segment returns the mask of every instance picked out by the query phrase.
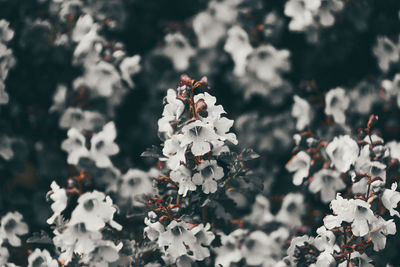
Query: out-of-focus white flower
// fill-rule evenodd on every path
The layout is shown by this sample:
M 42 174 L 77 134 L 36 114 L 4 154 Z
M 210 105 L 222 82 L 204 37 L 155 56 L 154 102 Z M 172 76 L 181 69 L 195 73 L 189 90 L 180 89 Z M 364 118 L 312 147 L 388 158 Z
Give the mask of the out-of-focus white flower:
M 51 204 L 51 208 L 54 213 L 51 217 L 47 219 L 47 223 L 52 225 L 54 221 L 61 213 L 67 207 L 67 203 L 68 199 L 65 189 L 59 187 L 57 183 L 54 180 L 51 185 L 51 191 L 48 193 L 51 200 L 53 200 L 53 203 Z
M 316 16 L 318 19 L 318 21 L 322 26 L 327 27 L 331 26 L 334 24 L 335 20 L 334 14 L 339 11 L 343 9 L 344 5 L 344 3 L 340 0 L 321 0 L 321 4 L 317 11 Z
M 193 21 L 193 29 L 196 34 L 199 48 L 209 48 L 215 46 L 220 39 L 224 36 L 226 32 L 226 28 L 223 22 L 216 20 L 209 12 L 205 11 L 197 14 Z
M 314 115 L 312 109 L 310 105 L 307 101 L 300 97 L 296 95 L 295 94 L 293 98 L 294 100 L 294 104 L 292 108 L 291 115 L 297 120 L 296 125 L 296 129 L 300 131 L 302 130 L 309 125 L 312 120 Z
M 268 83 L 269 86 L 276 87 L 282 85 L 283 81 L 281 74 L 282 72 L 286 72 L 290 70 L 290 66 L 289 59 L 290 54 L 289 50 L 284 49 L 282 50 L 278 50 L 271 45 L 261 45 L 254 50 L 249 56 L 248 60 L 247 69 L 250 72 L 255 74 L 258 79 L 264 82 Z
M 74 128 L 80 131 L 84 130 L 91 131 L 100 126 L 104 123 L 104 117 L 100 113 L 91 111 L 81 110 L 83 109 L 70 107 L 66 109 L 61 117 L 59 122 L 60 128 L 65 129 Z
M 6 43 L 10 41 L 13 37 L 14 36 L 14 32 L 13 30 L 9 28 L 9 22 L 3 19 L 1 19 L 0 22 L 0 42 Z
M 336 199 L 332 200 L 330 204 L 330 207 L 335 215 L 329 215 L 324 218 L 324 224 L 327 229 L 332 229 L 336 227 L 340 226 L 343 221 L 348 222 L 352 222 L 354 218 L 355 209 L 356 207 L 353 199 L 347 200 L 349 199 L 344 199 L 340 196 L 339 192 L 336 197 Z
M 217 190 L 217 183 L 216 181 L 220 180 L 224 175 L 223 168 L 217 165 L 217 164 L 216 160 L 208 160 L 210 161 L 205 161 L 198 165 L 196 169 L 198 172 L 193 175 L 192 180 L 194 184 L 198 185 L 202 185 L 202 189 L 204 193 L 208 194 L 211 193 L 215 193 Z
M 293 156 L 291 160 L 286 164 L 286 169 L 290 172 L 296 172 L 293 176 L 293 183 L 297 186 L 301 184 L 304 178 L 308 177 L 311 160 L 311 158 L 305 151 L 301 151 L 294 156 Z
M 383 72 L 387 72 L 389 70 L 390 66 L 391 63 L 395 63 L 399 61 L 400 57 L 400 51 L 398 46 L 392 41 L 388 38 L 384 36 L 379 36 L 381 37 L 378 37 L 376 46 L 372 49 L 374 54 L 377 58 L 379 67 Z
M 178 193 L 184 196 L 185 197 L 188 191 L 195 191 L 197 186 L 193 183 L 191 174 L 190 170 L 183 165 L 176 169 L 171 171 L 170 176 L 171 180 L 177 183 L 178 183 L 179 187 Z
M 114 141 L 116 137 L 116 131 L 114 122 L 111 121 L 104 126 L 102 131 L 94 135 L 91 139 L 91 146 L 90 153 L 91 157 L 95 162 L 96 166 L 100 168 L 104 168 L 112 166 L 112 163 L 109 157 L 118 153 L 119 151 L 119 147 Z
M 400 73 L 398 73 L 394 76 L 393 80 L 383 80 L 381 84 L 383 88 L 385 91 L 386 98 L 390 99 L 392 97 L 396 97 L 397 99 L 397 103 L 400 107 Z
M 1 137 L 0 138 L 0 157 L 4 158 L 3 159 L 8 161 L 12 159 L 14 155 L 12 148 L 13 139 L 7 136 L 3 136 Z
M 58 85 L 57 86 L 56 91 L 53 96 L 53 104 L 50 108 L 49 111 L 52 112 L 62 110 L 65 104 L 67 95 L 67 88 L 64 84 L 60 84 Z
M 236 25 L 230 28 L 228 32 L 228 36 L 226 42 L 224 46 L 224 50 L 230 54 L 233 60 L 235 65 L 233 73 L 237 76 L 241 77 L 245 74 L 245 70 L 247 62 L 247 56 L 254 50 L 250 43 L 248 35 L 245 30 L 243 30 L 240 26 Z
M 240 261 L 243 257 L 242 251 L 238 246 L 238 244 L 241 240 L 247 233 L 248 230 L 238 229 L 227 235 L 221 233 L 221 240 L 222 246 L 218 247 L 214 249 L 217 255 L 215 262 L 215 266 L 219 266 L 228 267 L 231 263 L 235 263 Z
M 10 245 L 14 247 L 22 246 L 21 245 L 21 240 L 18 236 L 24 235 L 28 233 L 28 227 L 26 223 L 22 222 L 22 220 L 23 216 L 18 212 L 9 212 L 1 218 L 0 235 L 0 239 L 7 240 Z
M 74 225 L 75 224 L 84 223 L 87 230 L 92 231 L 97 231 L 103 228 L 105 225 L 107 223 L 114 228 L 118 230 L 122 230 L 122 226 L 113 220 L 113 216 L 116 210 L 110 197 L 101 192 L 95 190 L 95 191 L 86 193 L 80 196 L 78 200 L 78 205 L 72 213 L 71 217 L 70 224 Z
M 94 65 L 99 59 L 99 54 L 103 47 L 104 39 L 98 35 L 98 31 L 99 27 L 97 24 L 94 24 L 88 33 L 81 37 L 81 39 L 75 49 L 73 55 L 73 64 L 77 65 L 80 64 L 84 64 L 85 66 L 89 66 Z
M 211 151 L 211 147 L 210 143 L 217 140 L 217 136 L 213 129 L 210 125 L 206 124 L 201 121 L 197 120 L 197 121 L 190 123 L 186 125 L 182 128 L 183 137 L 182 139 L 181 146 L 186 146 L 191 145 L 191 152 L 196 156 L 200 156 L 205 154 Z
M 61 145 L 62 150 L 66 151 L 68 154 L 67 162 L 74 165 L 78 164 L 79 161 L 81 157 L 87 157 L 89 156 L 89 152 L 87 148 L 86 147 L 86 140 L 84 136 L 76 129 L 74 128 L 70 128 L 67 134 L 68 135 L 68 139 L 64 140 Z
M 339 124 L 344 124 L 345 122 L 346 117 L 345 116 L 345 112 L 348 107 L 350 103 L 350 100 L 345 91 L 343 88 L 338 87 L 334 89 L 332 89 L 326 94 L 325 99 L 325 114 L 333 116 L 334 121 Z
M 93 26 L 94 22 L 92 16 L 88 14 L 86 14 L 81 16 L 80 16 L 75 25 L 75 28 L 73 29 L 71 37 L 74 42 L 79 42 L 83 39 L 85 35 L 89 33 Z
M 375 220 L 370 227 L 370 231 L 369 236 L 374 245 L 374 249 L 375 251 L 379 251 L 384 249 L 386 245 L 386 239 L 387 235 L 392 235 L 396 234 L 396 225 L 393 221 L 393 219 L 386 221 L 381 217 L 379 217 L 378 220 Z
M 86 71 L 83 76 L 76 79 L 73 83 L 75 90 L 83 86 L 87 87 L 90 89 L 94 96 L 106 97 L 110 97 L 116 89 L 121 86 L 121 78 L 118 72 L 113 65 L 104 61 L 99 61 L 99 62 L 88 65 Z
M 189 61 L 191 57 L 195 55 L 195 50 L 190 44 L 188 40 L 180 33 L 169 33 L 164 37 L 165 42 L 165 46 L 161 49 L 161 53 L 167 57 L 172 61 L 174 68 L 178 72 L 186 70 L 189 66 Z
M 392 141 L 386 144 L 387 147 L 389 148 L 390 154 L 391 157 L 400 161 L 400 142 Z
M 0 265 L 3 266 L 9 266 L 5 264 L 7 263 L 8 262 L 9 254 L 8 249 L 5 247 L 1 247 L 0 245 Z M 0 242 L 2 242 L 1 237 L 0 238 Z
M 121 196 L 125 198 L 130 198 L 133 206 L 142 206 L 144 204 L 134 198 L 140 195 L 148 195 L 154 193 L 154 189 L 153 187 L 151 173 L 149 172 L 145 172 L 141 170 L 137 169 L 129 169 L 121 178 L 122 182 L 120 186 L 118 191 Z
M 253 224 L 255 224 L 261 226 L 273 220 L 275 216 L 271 213 L 270 208 L 270 203 L 268 199 L 262 195 L 257 195 L 255 201 L 255 202 L 252 207 L 252 211 L 249 215 L 244 218 L 244 220 L 248 221 Z
M 342 136 L 336 137 L 327 145 L 326 151 L 332 163 L 337 170 L 341 172 L 347 172 L 352 164 L 354 164 L 358 157 L 359 152 L 359 148 L 357 144 L 350 136 L 346 135 Z
M 321 200 L 325 203 L 331 202 L 335 198 L 337 191 L 343 190 L 346 186 L 340 176 L 340 173 L 334 170 L 322 169 L 314 174 L 311 182 L 309 188 L 310 191 L 315 194 L 315 193 L 320 192 Z
M 139 72 L 141 69 L 140 63 L 141 57 L 140 55 L 135 55 L 131 57 L 125 57 L 120 64 L 119 67 L 121 74 L 122 79 L 128 83 L 129 87 L 133 88 L 134 87 L 134 83 L 131 76 Z
M 321 4 L 321 0 L 291 0 L 286 2 L 284 12 L 286 16 L 291 17 L 291 20 L 289 24 L 289 29 L 292 31 L 303 31 L 315 22 L 313 17 L 316 13 Z
M 396 191 L 397 187 L 397 183 L 393 183 L 391 187 L 391 189 L 385 189 L 382 196 L 381 201 L 382 199 L 382 203 L 385 207 L 385 208 L 389 210 L 391 216 L 397 215 L 396 216 L 400 217 L 400 216 L 399 212 L 395 210 L 395 209 L 400 201 L 400 192 Z
M 259 230 L 253 232 L 246 237 L 241 248 L 243 257 L 248 265 L 253 266 L 259 265 L 266 262 L 270 261 L 271 256 L 274 250 L 278 250 L 279 248 L 268 235 L 263 232 Z
M 57 260 L 53 259 L 50 254 L 46 249 L 42 250 L 41 250 L 37 248 L 29 255 L 28 260 L 28 267 L 46 266 L 49 267 L 57 267 L 59 266 Z
M 301 217 L 303 214 L 305 210 L 304 203 L 304 197 L 302 194 L 298 193 L 290 193 L 285 196 L 285 197 L 282 203 L 282 205 L 277 215 L 276 216 L 276 220 L 292 228 L 296 227 L 301 226 Z

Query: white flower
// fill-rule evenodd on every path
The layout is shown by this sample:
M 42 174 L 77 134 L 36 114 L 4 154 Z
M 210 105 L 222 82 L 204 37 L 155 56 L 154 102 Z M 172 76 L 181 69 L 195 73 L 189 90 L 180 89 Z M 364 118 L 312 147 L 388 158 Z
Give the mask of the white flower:
M 41 250 L 37 248 L 29 255 L 28 260 L 28 267 L 46 266 L 49 267 L 57 267 L 59 266 L 57 260 L 53 259 L 50 254 L 46 249 L 42 250 Z
M 279 248 L 268 235 L 263 232 L 259 230 L 253 232 L 246 237 L 241 248 L 242 252 L 247 264 L 252 266 L 261 264 L 270 259 L 272 254 L 274 250 L 278 250 Z
M 3 19 L 1 19 L 0 22 L 0 43 L 6 43 L 10 41 L 13 37 L 14 36 L 14 32 L 13 30 L 9 28 L 9 22 Z
M 155 192 L 154 191 L 151 174 L 138 169 L 130 169 L 121 177 L 122 181 L 118 191 L 122 197 L 126 198 L 130 198 L 132 205 L 137 206 L 142 206 L 144 204 L 134 198 L 140 195 L 149 195 Z
M 334 24 L 335 20 L 334 13 L 335 13 L 343 9 L 344 5 L 344 3 L 340 0 L 321 0 L 321 4 L 318 10 L 316 15 L 319 19 L 319 23 L 323 26 L 326 27 L 331 26 Z
M 286 169 L 290 172 L 295 172 L 294 176 L 293 177 L 293 183 L 297 186 L 301 184 L 304 178 L 308 177 L 311 160 L 311 158 L 306 152 L 302 151 L 301 151 L 295 155 L 286 165 Z
M 321 252 L 317 259 L 316 265 L 319 266 L 330 266 L 330 264 L 335 262 L 335 258 L 331 255 L 335 252 L 339 252 L 340 250 L 339 246 L 335 244 L 336 238 L 332 231 L 327 230 L 324 226 L 320 226 L 316 231 L 318 235 L 315 239 L 313 243 L 314 246 Z
M 226 32 L 226 28 L 223 22 L 216 20 L 209 12 L 205 11 L 206 12 L 201 12 L 197 14 L 193 20 L 192 25 L 194 31 L 197 37 L 198 43 L 198 48 L 208 48 L 212 47 L 217 44 L 218 41 L 224 36 Z
M 396 225 L 393 221 L 393 219 L 386 221 L 381 217 L 379 217 L 378 220 L 374 221 L 370 227 L 371 228 L 370 233 L 369 235 L 374 245 L 374 250 L 377 251 L 384 249 L 386 245 L 386 236 L 388 235 L 392 235 L 396 234 Z
M 385 189 L 382 196 L 381 201 L 382 199 L 382 203 L 385 207 L 385 208 L 389 210 L 391 216 L 397 215 L 396 216 L 400 217 L 400 216 L 399 212 L 395 210 L 400 200 L 400 192 L 396 191 L 397 187 L 397 183 L 393 183 L 391 187 L 391 189 Z
M 104 40 L 98 34 L 99 25 L 95 24 L 91 28 L 89 32 L 82 37 L 75 49 L 73 55 L 73 64 L 77 65 L 78 64 L 84 64 L 87 66 L 94 65 L 99 59 L 99 53 L 102 48 Z
M 159 221 L 155 221 L 155 220 L 157 216 L 152 210 L 151 212 L 149 212 L 147 217 L 144 220 L 145 224 L 148 225 L 144 228 L 144 232 L 147 237 L 152 241 L 154 241 L 158 239 L 159 235 L 165 231 L 164 227 Z
M 387 144 L 388 149 L 389 147 L 390 155 L 391 157 L 400 161 L 400 142 L 392 141 L 388 143 Z
M 345 136 L 341 135 L 343 136 L 336 137 L 327 145 L 326 151 L 333 164 L 338 171 L 343 172 L 347 172 L 352 164 L 354 164 L 357 159 L 359 152 L 359 148 L 357 144 L 350 136 L 346 135 Z
M 83 76 L 76 79 L 73 83 L 74 88 L 76 90 L 82 86 L 88 87 L 95 96 L 106 97 L 111 97 L 116 88 L 120 86 L 121 79 L 119 74 L 113 65 L 104 61 L 99 61 L 99 62 L 91 64 L 87 67 L 86 71 Z
M 62 129 L 74 128 L 80 131 L 85 130 L 89 131 L 93 130 L 97 127 L 101 126 L 104 121 L 103 115 L 97 112 L 89 111 L 84 111 L 79 108 L 75 108 L 69 107 L 71 108 L 66 109 L 60 119 L 59 124 Z
M 6 263 L 8 262 L 9 254 L 8 249 L 5 247 L 1 247 L 0 245 L 0 266 L 7 266 Z M 0 236 L 0 238 L 0 244 L 2 241 Z
M 166 227 L 166 231 L 160 234 L 157 242 L 160 248 L 168 255 L 169 255 L 175 259 L 183 255 L 187 255 L 187 247 L 192 248 L 194 243 L 196 243 L 196 238 L 192 232 L 188 230 L 189 226 L 183 221 L 178 222 L 174 220 Z
M 292 31 L 301 31 L 305 30 L 308 26 L 312 25 L 314 22 L 313 16 L 317 11 L 321 4 L 321 0 L 290 0 L 286 2 L 284 11 L 285 15 L 291 17 L 291 20 L 289 24 L 289 29 Z
M 62 188 L 59 187 L 57 183 L 54 180 L 51 185 L 51 191 L 47 194 L 50 194 L 50 199 L 54 201 L 51 205 L 51 208 L 54 213 L 51 217 L 47 219 L 47 223 L 49 224 L 53 224 L 55 219 L 56 219 L 67 206 L 68 196 L 67 198 L 66 190 Z
M 191 150 L 194 156 L 200 156 L 205 154 L 211 151 L 211 147 L 210 142 L 217 140 L 217 136 L 213 129 L 210 125 L 206 124 L 201 121 L 197 120 L 197 121 L 190 123 L 186 125 L 182 128 L 182 133 L 184 134 L 181 145 L 182 146 L 192 145 Z
M 172 138 L 166 140 L 164 144 L 163 153 L 167 158 L 168 156 L 167 162 L 167 166 L 172 170 L 176 170 L 181 164 L 182 163 L 186 163 L 186 156 L 185 158 L 186 147 L 182 147 L 181 145 L 181 141 L 183 137 L 182 133 L 177 135 L 174 135 L 170 137 Z
M 348 222 L 352 222 L 354 219 L 355 210 L 356 206 L 354 201 L 353 199 L 347 200 L 349 199 L 344 199 L 340 196 L 339 192 L 336 197 L 336 199 L 332 200 L 330 204 L 330 207 L 335 215 L 329 215 L 324 218 L 324 224 L 327 229 L 332 229 L 336 227 L 339 227 L 343 221 Z
M 276 216 L 276 220 L 290 227 L 291 228 L 297 227 L 302 225 L 301 221 L 301 217 L 303 214 L 305 210 L 304 203 L 304 197 L 302 194 L 298 193 L 290 193 L 285 196 L 285 197 L 282 203 L 282 205 L 277 215 Z
M 255 201 L 255 202 L 252 207 L 252 211 L 249 215 L 244 218 L 244 220 L 248 221 L 251 223 L 261 226 L 273 220 L 274 216 L 271 212 L 270 209 L 270 203 L 268 199 L 262 195 L 257 195 Z
M 270 86 L 275 87 L 282 85 L 283 81 L 281 76 L 281 72 L 286 72 L 290 70 L 290 66 L 289 59 L 290 54 L 289 50 L 278 50 L 271 45 L 263 45 L 256 48 L 253 53 L 249 55 L 247 69 L 250 72 L 255 74 L 258 79 L 269 84 Z
M 375 264 L 371 264 L 371 263 L 373 260 L 369 258 L 367 254 L 366 253 L 360 254 L 360 253 L 356 251 L 352 253 L 351 254 L 351 264 L 352 262 L 353 266 L 366 267 L 375 267 Z M 337 266 L 340 267 L 344 267 L 348 266 L 347 261 L 344 261 Z
M 217 165 L 217 164 L 216 160 L 208 160 L 210 161 L 205 161 L 198 165 L 196 169 L 198 172 L 193 175 L 192 180 L 194 184 L 198 185 L 202 185 L 202 189 L 204 193 L 208 194 L 211 193 L 215 193 L 217 190 L 217 183 L 216 181 L 220 180 L 224 175 L 223 168 Z
M 85 254 L 83 258 L 83 262 L 87 263 L 89 267 L 106 267 L 110 266 L 120 258 L 119 253 L 122 247 L 122 242 L 117 245 L 115 245 L 112 241 L 106 240 L 101 240 L 96 243 L 96 248 L 88 254 Z
M 18 247 L 21 246 L 21 241 L 19 237 L 18 236 L 27 234 L 28 232 L 28 227 L 26 223 L 22 222 L 22 215 L 18 212 L 9 212 L 1 218 L 0 235 L 1 239 L 5 240 L 6 239 L 10 245 L 14 247 Z
M 195 191 L 197 186 L 193 183 L 190 170 L 184 166 L 182 165 L 176 169 L 171 171 L 170 176 L 171 180 L 177 183 L 178 183 L 179 187 L 178 193 L 181 195 L 185 197 L 188 191 Z
M 339 124 L 344 124 L 345 122 L 346 117 L 345 116 L 345 112 L 348 107 L 350 103 L 350 100 L 345 91 L 343 88 L 338 87 L 334 89 L 332 89 L 326 94 L 325 99 L 325 114 L 333 116 L 334 121 Z
M 79 161 L 81 157 L 87 157 L 89 156 L 89 152 L 87 148 L 86 147 L 86 140 L 84 136 L 76 129 L 74 128 L 70 128 L 67 134 L 68 135 L 68 139 L 64 140 L 61 145 L 62 150 L 66 151 L 68 154 L 67 162 L 74 165 L 78 164 Z
M 360 199 L 355 199 L 357 200 L 354 200 L 355 209 L 354 218 L 352 225 L 352 231 L 355 236 L 364 236 L 369 233 L 369 225 L 371 225 L 377 219 L 374 214 L 372 210 L 370 208 L 370 204 L 367 203 L 367 202 Z
M 105 225 L 107 223 L 114 228 L 118 230 L 122 230 L 122 226 L 113 220 L 113 216 L 116 210 L 110 197 L 101 192 L 97 191 L 88 192 L 80 196 L 78 200 L 78 205 L 72 213 L 70 223 L 71 224 L 85 223 L 87 230 L 92 231 L 97 231 L 103 228 Z
M 109 122 L 104 126 L 102 131 L 94 135 L 91 139 L 91 146 L 90 153 L 91 157 L 95 162 L 96 166 L 100 168 L 104 168 L 112 166 L 112 163 L 109 157 L 118 153 L 119 149 L 118 145 L 114 143 L 116 136 L 116 131 L 114 122 Z
M 228 32 L 228 36 L 226 42 L 224 46 L 224 50 L 230 54 L 234 62 L 235 66 L 233 72 L 235 75 L 240 77 L 244 75 L 247 62 L 247 58 L 249 54 L 253 51 L 253 49 L 249 41 L 249 38 L 247 33 L 244 29 L 237 25 L 230 28 Z
M 175 70 L 179 72 L 186 70 L 189 66 L 189 61 L 191 57 L 195 55 L 195 50 L 190 44 L 188 40 L 180 33 L 170 33 L 165 36 L 164 41 L 165 39 L 165 45 L 162 49 L 162 54 L 169 58 L 172 62 Z
M 238 229 L 227 235 L 221 233 L 221 240 L 222 246 L 215 248 L 214 251 L 216 252 L 217 256 L 215 260 L 215 266 L 229 267 L 231 263 L 235 263 L 240 261 L 243 257 L 242 251 L 238 246 L 239 243 L 243 237 L 243 236 L 247 234 L 247 230 Z
M 86 226 L 87 226 L 84 222 L 80 222 L 75 224 L 68 223 L 68 228 L 61 233 L 56 230 L 54 232 L 55 236 L 53 239 L 54 245 L 60 249 L 61 253 L 58 259 L 64 261 L 66 265 L 70 262 L 74 253 L 81 255 L 88 254 L 96 248 L 96 243 L 102 238 L 102 234 L 98 231 L 91 231 L 87 230 Z
M 124 58 L 122 62 L 121 62 L 119 66 L 121 73 L 121 75 L 122 79 L 128 83 L 129 87 L 133 88 L 134 87 L 134 83 L 132 80 L 131 76 L 137 73 L 141 70 L 140 62 L 141 58 L 140 55 L 135 55 L 133 56 Z
M 374 54 L 377 58 L 379 67 L 383 72 L 387 72 L 389 69 L 391 63 L 394 63 L 399 61 L 400 57 L 400 53 L 399 49 L 394 42 L 393 42 L 388 38 L 384 36 L 380 36 L 382 37 L 378 37 L 376 46 L 372 49 Z
M 12 159 L 14 155 L 12 148 L 13 139 L 7 136 L 3 136 L 1 137 L 0 138 L 0 157 L 4 158 L 3 159 L 8 161 Z
M 206 247 L 210 245 L 212 241 L 213 241 L 215 237 L 214 233 L 210 231 L 210 227 L 211 227 L 209 223 L 205 224 L 207 225 L 200 224 L 194 227 L 190 230 L 196 238 L 196 243 L 193 243 L 191 247 L 191 251 L 193 252 L 193 256 L 191 257 L 197 261 L 201 261 L 210 256 L 210 252 L 209 248 Z
M 340 173 L 334 170 L 322 169 L 314 174 L 311 182 L 309 188 L 310 192 L 315 193 L 320 192 L 321 200 L 325 203 L 327 203 L 334 199 L 337 191 L 343 190 L 346 186 L 340 176 Z
M 312 109 L 310 105 L 307 101 L 300 97 L 296 95 L 295 94 L 293 98 L 294 100 L 294 104 L 292 108 L 291 115 L 297 120 L 296 125 L 296 129 L 298 130 L 302 130 L 309 125 L 312 120 L 314 115 Z
M 175 121 L 177 121 L 182 114 L 184 110 L 185 106 L 181 100 L 177 99 L 177 95 L 175 90 L 171 89 L 168 89 L 166 98 L 165 99 L 167 103 L 164 107 L 164 109 L 162 115 L 163 116 L 158 122 L 158 131 L 162 133 L 165 133 L 170 137 L 174 131 L 170 123 L 170 122 Z
M 88 14 L 87 14 L 80 16 L 75 25 L 75 28 L 73 29 L 71 37 L 74 42 L 78 42 L 82 41 L 82 40 L 86 34 L 88 34 L 92 28 L 94 23 L 92 16 Z
M 297 265 L 296 261 L 295 252 L 297 248 L 303 246 L 307 244 L 312 244 L 314 240 L 314 238 L 310 237 L 307 235 L 302 235 L 304 236 L 299 236 L 295 237 L 292 239 L 289 247 L 287 250 L 287 255 L 289 255 L 285 258 L 290 262 L 291 265 L 289 266 L 295 266 Z

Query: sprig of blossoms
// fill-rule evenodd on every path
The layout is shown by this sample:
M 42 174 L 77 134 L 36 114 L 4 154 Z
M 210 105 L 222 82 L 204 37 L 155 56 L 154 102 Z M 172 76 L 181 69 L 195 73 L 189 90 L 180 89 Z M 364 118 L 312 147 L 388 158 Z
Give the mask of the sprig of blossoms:
M 396 234 L 396 227 L 393 216 L 400 216 L 395 208 L 400 200 L 400 193 L 396 191 L 397 187 L 397 182 L 394 177 L 387 177 L 387 169 L 395 163 L 390 157 L 390 149 L 384 145 L 383 139 L 372 133 L 372 128 L 379 117 L 371 115 L 366 128 L 359 128 L 359 135 L 362 140 L 355 141 L 349 136 L 335 137 L 333 141 L 328 144 L 321 143 L 316 147 L 308 149 L 308 153 L 302 151 L 298 153 L 310 154 L 312 164 L 306 165 L 323 166 L 320 170 L 314 173 L 310 183 L 310 191 L 315 192 L 321 191 L 321 199 L 325 202 L 329 202 L 333 214 L 325 216 L 323 220 L 324 224 L 317 231 L 318 237 L 314 239 L 305 236 L 293 239 L 291 247 L 288 251 L 287 262 L 293 265 L 302 261 L 302 257 L 308 258 L 309 262 L 318 266 L 335 263 L 341 266 L 356 261 L 371 262 L 370 253 L 366 252 L 367 248 L 372 247 L 374 251 L 379 251 L 385 248 L 387 236 Z M 321 232 L 330 236 L 324 242 L 320 242 Z M 343 196 L 337 192 L 347 188 Z M 289 170 L 293 169 L 293 163 L 288 163 Z M 316 188 L 316 184 L 316 176 L 319 180 Z M 305 178 L 312 175 L 305 173 Z

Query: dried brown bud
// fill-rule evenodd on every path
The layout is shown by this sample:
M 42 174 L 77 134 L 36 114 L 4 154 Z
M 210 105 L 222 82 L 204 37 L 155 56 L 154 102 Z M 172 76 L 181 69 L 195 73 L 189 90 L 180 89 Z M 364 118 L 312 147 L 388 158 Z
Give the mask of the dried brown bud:
M 207 105 L 204 99 L 199 99 L 201 100 L 197 101 L 195 105 L 196 113 L 203 117 L 207 117 L 208 115 L 207 109 Z

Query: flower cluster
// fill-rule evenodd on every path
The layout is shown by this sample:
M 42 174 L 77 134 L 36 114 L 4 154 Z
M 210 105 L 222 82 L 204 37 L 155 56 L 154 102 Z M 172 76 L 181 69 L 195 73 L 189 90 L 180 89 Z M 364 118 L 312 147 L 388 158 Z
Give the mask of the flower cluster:
M 318 228 L 316 239 L 306 236 L 294 238 L 288 252 L 288 261 L 294 266 L 309 254 L 309 264 L 313 263 L 317 266 L 326 266 L 335 262 L 340 265 L 349 266 L 350 262 L 361 261 L 368 263 L 372 261 L 369 257 L 368 247 L 372 247 L 375 252 L 385 249 L 387 236 L 396 234 L 396 226 L 394 222 L 394 216 L 399 214 L 395 209 L 400 199 L 400 192 L 396 191 L 398 182 L 388 175 L 388 170 L 396 164 L 396 159 L 392 156 L 391 149 L 396 143 L 384 144 L 383 139 L 372 133 L 372 129 L 377 120 L 377 116 L 371 115 L 367 127 L 359 130 L 360 140 L 356 141 L 348 135 L 337 136 L 329 143 L 319 141 L 308 133 L 299 136 L 298 147 L 307 146 L 308 150 L 298 152 L 287 165 L 287 169 L 295 173 L 293 182 L 297 185 L 301 185 L 306 178 L 311 193 L 320 193 L 321 199 L 324 203 L 329 203 L 333 214 L 325 216 L 323 220 L 324 225 Z M 307 144 L 302 144 L 305 140 Z M 390 216 L 385 213 L 389 212 Z

